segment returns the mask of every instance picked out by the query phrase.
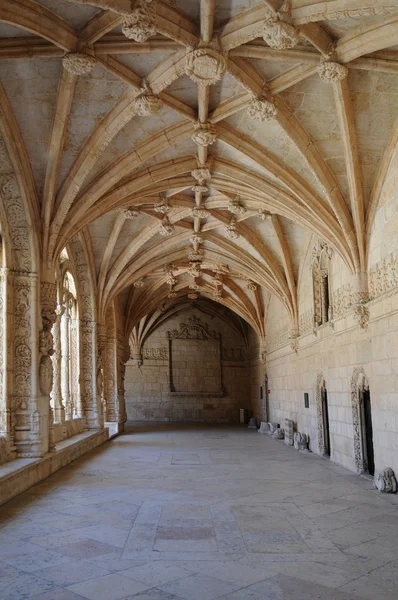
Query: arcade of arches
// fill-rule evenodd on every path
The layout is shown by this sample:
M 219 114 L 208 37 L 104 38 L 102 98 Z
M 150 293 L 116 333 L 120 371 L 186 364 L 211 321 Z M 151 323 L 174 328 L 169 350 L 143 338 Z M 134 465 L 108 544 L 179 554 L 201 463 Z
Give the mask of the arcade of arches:
M 1 502 L 123 431 L 126 421 L 237 423 L 243 407 L 258 420 L 285 429 L 285 418 L 306 438 L 310 450 L 356 473 L 377 474 L 387 468 L 398 470 L 398 0 L 15 0 L 0 0 L 0 438 Z

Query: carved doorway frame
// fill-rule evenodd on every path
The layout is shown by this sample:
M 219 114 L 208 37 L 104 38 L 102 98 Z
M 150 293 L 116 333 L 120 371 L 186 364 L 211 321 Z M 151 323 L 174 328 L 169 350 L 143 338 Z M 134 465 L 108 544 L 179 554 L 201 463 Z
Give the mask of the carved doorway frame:
M 326 452 L 325 435 L 324 427 L 323 408 L 323 390 L 327 389 L 327 388 L 324 376 L 322 372 L 318 372 L 317 376 L 316 385 L 316 407 L 317 417 L 318 439 L 318 443 L 319 451 L 320 455 L 328 458 L 331 456 Z M 330 453 L 330 447 L 329 450 Z
M 365 473 L 368 471 L 366 452 L 365 437 L 366 433 L 364 420 L 363 403 L 363 391 L 369 391 L 369 382 L 364 369 L 361 365 L 354 368 L 351 380 L 351 395 L 352 413 L 353 425 L 354 447 L 354 456 L 356 468 L 358 474 Z

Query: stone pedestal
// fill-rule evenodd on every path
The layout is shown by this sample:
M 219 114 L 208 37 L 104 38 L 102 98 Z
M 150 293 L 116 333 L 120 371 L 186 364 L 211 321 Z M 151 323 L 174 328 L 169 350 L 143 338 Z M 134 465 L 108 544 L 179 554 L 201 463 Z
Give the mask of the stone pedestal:
M 284 422 L 284 426 L 285 436 L 284 438 L 286 445 L 293 446 L 294 441 L 293 436 L 293 421 L 289 419 L 285 419 Z

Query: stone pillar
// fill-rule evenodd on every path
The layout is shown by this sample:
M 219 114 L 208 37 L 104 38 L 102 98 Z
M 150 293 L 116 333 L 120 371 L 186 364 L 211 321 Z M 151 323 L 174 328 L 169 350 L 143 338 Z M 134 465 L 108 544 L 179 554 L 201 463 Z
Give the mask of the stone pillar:
M 96 324 L 94 321 L 82 320 L 80 325 L 81 357 L 81 390 L 82 406 L 87 424 L 88 430 L 99 430 L 103 428 L 104 422 L 101 408 L 100 399 L 97 394 L 97 384 L 96 380 L 97 370 L 96 365 L 97 361 L 96 350 Z
M 38 331 L 38 276 L 33 273 L 27 273 L 13 272 L 10 276 L 13 282 L 13 320 L 12 355 L 14 410 L 14 423 L 15 441 L 18 457 L 25 458 L 34 458 L 43 456 L 48 451 L 48 424 L 47 420 L 48 408 L 39 396 L 38 381 L 39 360 L 38 352 L 39 348 Z
M 6 460 L 14 458 L 16 454 L 16 448 L 14 444 L 13 401 L 12 394 L 10 388 L 12 381 L 12 372 L 10 368 L 12 361 L 12 353 L 10 352 L 11 332 L 10 323 L 11 319 L 10 308 L 10 294 L 8 277 L 9 273 L 8 269 L 0 269 L 0 436 L 6 440 L 7 450 L 7 455 Z
M 81 403 L 79 377 L 80 376 L 79 369 L 79 355 L 78 332 L 78 320 L 72 317 L 69 324 L 70 332 L 70 386 L 72 417 L 82 417 Z
M 51 395 L 54 413 L 54 421 L 58 423 L 65 423 L 65 408 L 62 401 L 61 376 L 61 362 L 62 358 L 61 349 L 61 319 L 65 309 L 63 306 L 58 305 L 56 312 L 56 319 L 52 329 L 54 352 L 52 357 L 53 365 L 53 389 Z
M 39 367 L 39 386 L 41 395 L 44 397 L 48 407 L 48 452 L 55 451 L 55 447 L 53 431 L 54 418 L 53 411 L 50 401 L 50 396 L 53 386 L 53 365 L 51 357 L 54 353 L 54 347 L 52 329 L 57 319 L 56 305 L 57 291 L 55 283 L 41 282 L 40 289 L 41 314 L 42 320 L 42 328 L 39 334 L 39 354 L 40 358 Z
M 123 431 L 125 422 L 127 421 L 127 417 L 125 405 L 125 379 L 126 363 L 130 357 L 130 350 L 129 345 L 125 343 L 125 341 L 120 336 L 117 341 L 117 386 L 118 408 L 118 420 L 120 431 Z
M 68 300 L 66 300 L 64 313 L 61 318 L 61 379 L 62 401 L 65 408 L 65 414 L 66 420 L 71 420 L 73 416 L 72 411 L 70 391 L 70 314 L 68 304 Z

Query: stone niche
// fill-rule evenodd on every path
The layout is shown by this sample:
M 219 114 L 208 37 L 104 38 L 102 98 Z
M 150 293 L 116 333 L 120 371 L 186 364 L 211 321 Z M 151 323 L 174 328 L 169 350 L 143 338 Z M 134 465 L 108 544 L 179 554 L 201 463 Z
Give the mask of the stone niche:
M 171 394 L 186 395 L 223 396 L 221 353 L 221 341 L 219 332 L 210 329 L 208 325 L 199 318 L 194 315 L 180 324 L 179 328 L 172 331 L 167 331 L 169 348 L 169 385 Z

